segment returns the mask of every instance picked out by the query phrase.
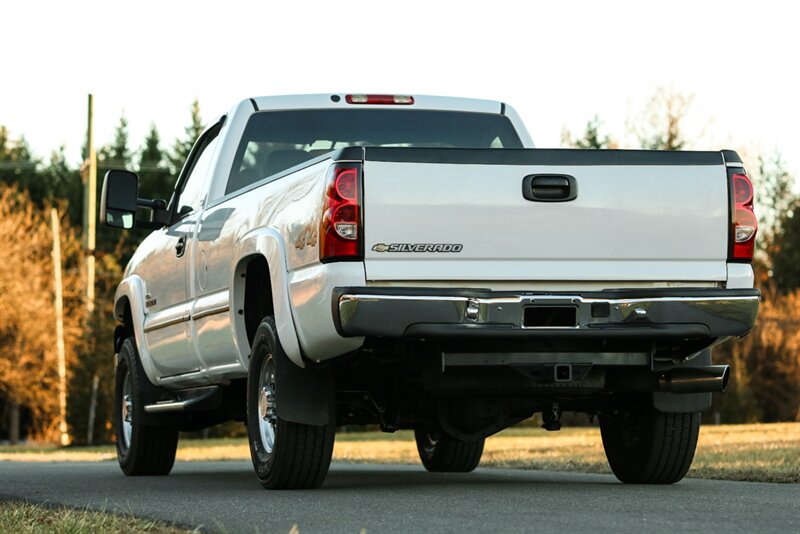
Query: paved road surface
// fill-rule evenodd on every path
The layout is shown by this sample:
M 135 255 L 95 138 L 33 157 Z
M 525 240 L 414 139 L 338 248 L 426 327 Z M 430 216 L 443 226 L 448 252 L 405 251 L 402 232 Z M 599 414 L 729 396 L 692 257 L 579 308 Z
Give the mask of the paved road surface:
M 170 476 L 155 478 L 125 478 L 114 462 L 88 463 L 32 463 L 0 462 L 0 498 L 23 497 L 31 500 L 118 511 L 200 527 L 209 531 L 285 533 L 296 523 L 302 534 L 321 532 L 356 532 L 365 527 L 368 533 L 395 532 L 622 532 L 784 532 L 800 532 L 800 486 L 701 480 L 686 480 L 679 484 L 665 487 L 624 486 L 611 476 L 515 470 L 480 469 L 470 474 L 429 474 L 420 467 L 334 464 L 323 488 L 313 491 L 270 492 L 262 490 L 254 477 L 249 462 L 178 462 Z

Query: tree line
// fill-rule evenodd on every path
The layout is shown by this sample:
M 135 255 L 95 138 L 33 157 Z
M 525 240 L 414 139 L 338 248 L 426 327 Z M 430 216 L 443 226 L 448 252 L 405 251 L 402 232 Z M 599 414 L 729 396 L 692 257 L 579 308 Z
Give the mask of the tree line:
M 98 225 L 95 251 L 87 251 L 81 240 L 83 185 L 81 169 L 69 163 L 63 147 L 53 151 L 46 160 L 35 155 L 23 135 L 13 138 L 6 127 L 0 126 L 0 256 L 4 262 L 0 274 L 0 440 L 14 440 L 24 437 L 47 440 L 54 439 L 58 412 L 55 365 L 55 321 L 53 309 L 53 261 L 50 255 L 53 238 L 50 231 L 48 210 L 54 206 L 60 215 L 64 281 L 64 315 L 66 354 L 68 370 L 68 421 L 73 440 L 81 444 L 91 434 L 97 442 L 112 440 L 113 396 L 113 358 L 111 338 L 115 325 L 112 310 L 114 292 L 129 258 L 148 231 L 140 229 L 121 231 Z M 154 123 L 137 151 L 131 148 L 127 119 L 121 115 L 109 142 L 97 148 L 97 197 L 99 201 L 103 175 L 109 170 L 123 168 L 136 171 L 140 178 L 140 198 L 169 198 L 177 176 L 195 141 L 205 128 L 198 103 L 191 104 L 188 123 L 182 135 L 166 147 Z M 87 253 L 96 256 L 96 297 L 94 310 L 90 312 L 85 298 L 86 276 L 84 265 Z M 91 433 L 88 428 L 92 403 L 95 415 Z M 85 143 L 81 150 L 83 160 L 88 156 Z
M 114 291 L 129 257 L 148 232 L 137 229 L 122 232 L 98 225 L 96 251 L 88 251 L 81 245 L 83 186 L 80 169 L 68 163 L 63 146 L 44 160 L 35 155 L 22 135 L 13 138 L 7 128 L 0 126 L 0 256 L 4 260 L 0 275 L 0 440 L 24 437 L 46 440 L 53 439 L 57 415 L 52 263 L 48 210 L 55 206 L 61 217 L 61 242 L 65 288 L 65 335 L 69 375 L 68 421 L 73 441 L 82 444 L 91 433 L 97 441 L 112 441 L 113 397 L 113 360 L 111 336 L 115 326 L 112 310 Z M 714 361 L 735 366 L 730 391 L 716 398 L 713 411 L 721 422 L 800 420 L 800 222 L 800 199 L 792 190 L 793 179 L 780 155 L 740 151 L 758 192 L 759 238 L 754 266 L 758 285 L 765 295 L 757 327 L 748 337 L 714 348 Z M 120 117 L 111 139 L 97 150 L 98 176 L 113 168 L 126 168 L 140 175 L 140 198 L 169 198 L 175 180 L 193 144 L 204 128 L 197 100 L 191 106 L 185 133 L 166 147 L 153 123 L 140 147 L 132 150 L 126 117 Z M 635 137 L 634 148 L 680 150 L 693 146 L 684 126 L 691 111 L 692 98 L 661 88 L 638 114 L 628 121 L 628 133 Z M 625 148 L 619 136 L 605 130 L 600 116 L 593 116 L 579 134 L 563 131 L 563 146 L 586 149 Z M 84 260 L 89 252 L 96 255 L 96 304 L 91 314 L 86 307 Z M 92 404 L 96 415 L 90 432 L 88 428 Z

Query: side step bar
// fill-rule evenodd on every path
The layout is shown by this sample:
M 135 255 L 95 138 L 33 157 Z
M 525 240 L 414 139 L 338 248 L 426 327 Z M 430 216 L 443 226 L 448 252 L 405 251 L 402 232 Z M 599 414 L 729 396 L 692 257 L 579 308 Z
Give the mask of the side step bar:
M 214 409 L 220 406 L 222 400 L 221 389 L 217 386 L 211 386 L 177 392 L 178 398 L 160 401 L 154 404 L 149 404 L 144 407 L 144 412 L 149 413 L 181 412 L 192 411 L 209 410 Z

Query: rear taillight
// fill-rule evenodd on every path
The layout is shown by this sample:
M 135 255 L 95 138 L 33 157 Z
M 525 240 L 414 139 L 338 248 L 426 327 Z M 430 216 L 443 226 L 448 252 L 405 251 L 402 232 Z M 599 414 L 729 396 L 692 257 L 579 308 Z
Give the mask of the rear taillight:
M 758 227 L 757 219 L 754 212 L 754 193 L 752 183 L 746 174 L 742 172 L 733 172 L 730 176 L 730 188 L 732 200 L 731 249 L 730 260 L 751 261 L 754 253 L 755 240 Z
M 320 260 L 324 262 L 339 260 L 358 259 L 362 258 L 361 233 L 361 211 L 360 207 L 361 189 L 361 164 L 341 164 L 337 163 L 331 166 L 327 177 L 324 201 L 323 214 L 320 231 Z
M 350 104 L 362 104 L 385 105 L 410 105 L 414 104 L 414 100 L 413 96 L 407 95 L 376 95 L 372 94 L 368 95 L 358 95 L 350 94 L 345 97 L 346 102 Z

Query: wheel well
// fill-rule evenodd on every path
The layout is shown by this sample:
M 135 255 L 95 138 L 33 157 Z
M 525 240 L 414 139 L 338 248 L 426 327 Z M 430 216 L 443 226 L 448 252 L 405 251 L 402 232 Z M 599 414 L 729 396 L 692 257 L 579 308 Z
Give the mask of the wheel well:
M 124 340 L 134 336 L 132 313 L 130 303 L 127 297 L 123 297 L 122 301 L 123 311 L 121 319 L 122 322 L 115 328 L 113 341 L 114 343 L 114 353 L 118 353 Z
M 263 318 L 274 313 L 274 308 L 271 287 L 271 283 L 268 265 L 266 259 L 259 255 L 244 259 L 237 270 L 238 276 L 243 277 L 245 281 L 243 305 L 243 313 L 248 343 L 251 347 L 258 326 Z

